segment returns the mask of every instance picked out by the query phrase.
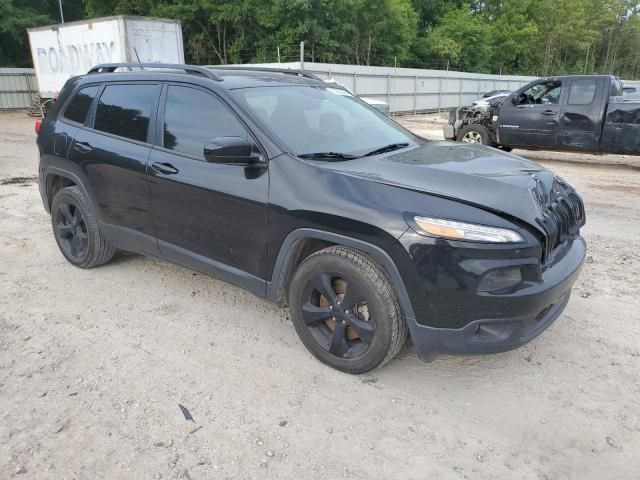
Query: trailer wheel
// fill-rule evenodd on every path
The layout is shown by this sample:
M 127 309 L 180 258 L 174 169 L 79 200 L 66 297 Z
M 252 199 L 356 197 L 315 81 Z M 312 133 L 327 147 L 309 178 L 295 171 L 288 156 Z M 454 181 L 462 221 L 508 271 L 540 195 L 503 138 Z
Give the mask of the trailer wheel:
M 465 143 L 474 143 L 486 145 L 493 146 L 492 140 L 488 130 L 484 126 L 476 124 L 472 124 L 464 127 L 460 130 L 457 137 L 457 141 Z

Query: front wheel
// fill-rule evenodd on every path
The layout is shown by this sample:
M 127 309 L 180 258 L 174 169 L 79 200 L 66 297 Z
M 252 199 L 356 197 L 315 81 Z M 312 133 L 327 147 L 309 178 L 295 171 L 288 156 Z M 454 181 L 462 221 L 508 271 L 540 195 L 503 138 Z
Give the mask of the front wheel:
M 364 373 L 380 367 L 395 357 L 406 341 L 407 327 L 394 289 L 383 270 L 368 256 L 358 251 L 343 247 L 328 247 L 308 257 L 296 271 L 292 279 L 289 295 L 289 303 L 295 328 L 305 346 L 322 362 L 338 370 L 349 373 Z
M 457 141 L 465 143 L 470 143 L 481 144 L 491 146 L 493 145 L 489 131 L 485 127 L 481 125 L 476 124 L 472 124 L 464 127 L 460 130 L 457 136 Z

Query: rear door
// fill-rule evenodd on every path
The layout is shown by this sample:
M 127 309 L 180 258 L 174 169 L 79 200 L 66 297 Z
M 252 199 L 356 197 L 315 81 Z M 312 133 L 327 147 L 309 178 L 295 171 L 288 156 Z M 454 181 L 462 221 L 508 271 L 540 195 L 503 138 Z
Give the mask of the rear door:
M 566 102 L 561 106 L 560 127 L 558 138 L 558 147 L 564 149 L 594 151 L 598 149 L 600 143 L 602 124 L 604 116 L 606 102 L 605 93 L 605 77 L 600 77 L 570 78 L 567 88 L 568 92 Z
M 206 162 L 204 158 L 204 146 L 214 138 L 229 136 L 252 138 L 248 128 L 228 105 L 213 92 L 199 87 L 182 84 L 166 84 L 163 89 L 159 112 L 155 146 L 150 157 L 149 182 L 160 251 L 165 258 L 240 285 L 264 296 L 267 246 L 267 211 L 268 171 L 265 166 L 249 166 Z
M 115 83 L 104 86 L 97 103 L 84 127 L 78 130 L 68 156 L 80 168 L 87 183 L 86 187 L 92 192 L 99 219 L 106 234 L 121 247 L 146 253 L 159 254 L 157 243 L 146 176 L 147 163 L 151 150 L 150 140 L 154 133 L 150 126 L 154 125 L 161 86 L 157 83 Z
M 522 90 L 516 92 L 506 100 L 500 109 L 498 123 L 499 144 L 509 146 L 535 147 L 542 148 L 555 148 L 557 141 L 561 104 L 563 100 L 563 86 L 561 80 L 547 80 L 528 86 Z

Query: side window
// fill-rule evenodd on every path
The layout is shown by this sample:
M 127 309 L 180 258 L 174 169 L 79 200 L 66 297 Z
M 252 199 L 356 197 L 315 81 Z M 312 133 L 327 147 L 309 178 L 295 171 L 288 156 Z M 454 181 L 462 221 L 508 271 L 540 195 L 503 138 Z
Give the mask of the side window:
M 575 105 L 588 105 L 594 100 L 595 96 L 597 83 L 595 79 L 577 79 L 572 82 L 569 92 L 568 104 Z
M 560 101 L 561 90 L 562 86 L 560 81 L 550 81 L 533 85 L 519 95 L 517 103 L 520 105 L 539 105 L 558 104 Z
M 100 86 L 91 86 L 80 89 L 71 100 L 65 109 L 63 117 L 69 120 L 79 123 L 84 124 L 87 113 L 96 95 L 100 88 Z
M 622 83 L 617 79 L 612 79 L 610 96 L 614 97 L 617 96 L 623 96 L 624 93 Z
M 227 107 L 213 95 L 197 89 L 171 85 L 168 89 L 164 114 L 163 143 L 164 148 L 191 155 L 204 159 L 204 144 L 217 137 L 234 136 L 248 138 L 248 133 L 246 129 Z
M 97 106 L 94 125 L 95 129 L 123 137 L 139 141 L 146 142 L 151 113 L 156 104 L 160 87 L 156 85 L 140 84 L 136 85 L 130 84 L 114 84 L 106 87 L 100 98 Z

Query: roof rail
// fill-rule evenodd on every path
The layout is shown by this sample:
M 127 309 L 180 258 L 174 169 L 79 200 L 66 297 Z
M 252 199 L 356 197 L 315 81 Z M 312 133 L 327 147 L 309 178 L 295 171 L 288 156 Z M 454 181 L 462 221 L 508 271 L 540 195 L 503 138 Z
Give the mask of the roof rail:
M 209 65 L 206 67 L 210 69 L 225 70 L 252 71 L 272 72 L 293 75 L 304 77 L 316 80 L 323 81 L 321 78 L 314 74 L 307 72 L 303 70 L 280 68 L 263 67 L 253 66 L 220 65 Z
M 113 63 L 109 64 L 104 64 L 96 65 L 88 71 L 88 74 L 103 73 L 110 73 L 119 68 L 134 68 L 143 69 L 147 68 L 154 69 L 162 69 L 183 70 L 185 73 L 190 74 L 201 75 L 216 81 L 223 81 L 222 77 L 210 69 L 201 66 L 182 64 L 149 63 L 148 63 Z

